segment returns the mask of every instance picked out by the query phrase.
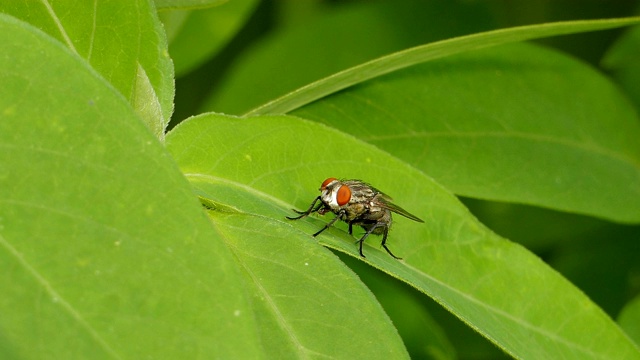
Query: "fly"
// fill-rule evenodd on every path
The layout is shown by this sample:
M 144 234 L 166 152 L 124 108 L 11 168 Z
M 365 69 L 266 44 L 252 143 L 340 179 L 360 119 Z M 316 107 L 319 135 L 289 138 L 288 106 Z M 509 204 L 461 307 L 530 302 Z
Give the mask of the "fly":
M 370 234 L 383 235 L 381 245 L 394 259 L 401 259 L 393 254 L 386 245 L 387 236 L 392 223 L 392 211 L 419 223 L 424 221 L 395 204 L 389 196 L 361 180 L 339 180 L 335 178 L 327 178 L 320 187 L 321 194 L 313 200 L 309 208 L 305 211 L 300 211 L 293 209 L 300 216 L 286 218 L 290 220 L 298 220 L 316 212 L 322 215 L 328 212 L 332 212 L 337 216 L 313 235 L 315 237 L 330 227 L 338 220 L 342 220 L 348 224 L 349 235 L 352 235 L 352 229 L 353 225 L 361 226 L 366 232 L 359 241 L 359 254 L 365 258 L 362 249 L 364 241 Z

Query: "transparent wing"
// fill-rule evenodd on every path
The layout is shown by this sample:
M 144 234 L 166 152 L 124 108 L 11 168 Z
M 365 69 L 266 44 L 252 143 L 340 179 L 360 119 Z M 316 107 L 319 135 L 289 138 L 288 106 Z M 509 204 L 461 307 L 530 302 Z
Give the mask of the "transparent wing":
M 410 213 L 404 209 L 397 205 L 391 202 L 392 200 L 390 197 L 383 193 L 380 193 L 378 197 L 380 201 L 379 205 L 384 208 L 401 215 L 412 220 L 423 223 L 424 221 L 416 216 Z

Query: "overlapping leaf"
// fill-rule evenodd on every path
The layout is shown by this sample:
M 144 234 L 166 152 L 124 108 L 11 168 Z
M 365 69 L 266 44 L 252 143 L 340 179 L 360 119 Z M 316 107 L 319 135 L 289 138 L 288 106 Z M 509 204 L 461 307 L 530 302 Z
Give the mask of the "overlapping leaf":
M 85 62 L 55 40 L 27 24 L 0 14 L 0 161 L 0 358 L 193 358 L 202 355 L 225 358 L 257 358 L 261 352 L 255 321 L 241 276 L 229 250 L 215 233 L 188 185 L 160 144 L 149 132 L 124 99 Z
M 376 145 L 418 167 L 458 194 L 485 199 L 523 203 L 604 218 L 620 222 L 639 222 L 640 216 L 640 143 L 636 141 L 640 134 L 637 115 L 621 94 L 604 78 L 582 64 L 543 50 L 533 50 L 526 47 L 508 47 L 443 60 L 394 73 L 398 70 L 423 62 L 500 44 L 548 36 L 615 27 L 637 23 L 639 18 L 565 22 L 497 30 L 438 42 L 401 51 L 340 72 L 303 87 L 253 110 L 250 114 L 288 112 L 310 103 L 294 113 L 328 124 Z M 345 90 L 321 101 L 311 102 L 374 77 L 365 85 Z
M 50 2 L 28 1 L 12 1 L 0 3 L 0 11 L 23 20 L 44 31 L 82 57 L 120 92 L 127 98 L 137 112 L 157 137 L 162 138 L 164 134 L 164 129 L 173 111 L 174 85 L 173 66 L 168 54 L 165 35 L 152 3 L 146 0 L 118 1 L 74 1 L 69 0 Z

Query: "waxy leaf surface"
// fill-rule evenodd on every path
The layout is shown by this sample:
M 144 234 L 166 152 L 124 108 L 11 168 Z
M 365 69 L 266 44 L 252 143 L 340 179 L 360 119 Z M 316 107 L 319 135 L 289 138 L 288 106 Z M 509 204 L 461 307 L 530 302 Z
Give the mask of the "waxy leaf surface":
M 122 359 L 219 357 L 224 358 L 258 358 L 261 351 L 255 321 L 240 273 L 230 251 L 215 232 L 188 184 L 164 149 L 121 95 L 82 59 L 54 39 L 25 23 L 0 14 L 0 290 L 0 358 Z

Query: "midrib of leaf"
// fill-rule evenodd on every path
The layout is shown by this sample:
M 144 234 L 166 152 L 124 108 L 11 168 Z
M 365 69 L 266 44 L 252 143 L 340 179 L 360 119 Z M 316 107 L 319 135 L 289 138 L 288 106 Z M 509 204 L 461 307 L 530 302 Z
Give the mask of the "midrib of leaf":
M 285 316 L 282 313 L 269 293 L 263 286 L 259 279 L 245 263 L 238 254 L 241 250 L 234 246 L 231 241 L 224 241 L 232 252 L 233 252 L 237 262 L 248 275 L 258 291 L 264 297 L 275 316 L 278 323 L 280 324 L 281 328 L 285 330 L 292 342 L 299 351 L 298 355 L 303 355 L 303 359 L 308 359 L 310 351 L 302 344 L 296 335 L 295 332 L 287 321 Z M 218 224 L 214 221 L 211 221 L 212 226 L 221 238 L 226 239 L 226 234 L 218 228 Z M 243 251 L 245 257 L 250 256 L 254 258 L 256 257 Z M 270 261 L 269 259 L 261 258 L 261 260 Z M 250 215 L 249 213 L 245 213 L 246 215 Z
M 53 9 L 50 3 L 46 0 L 41 0 L 42 4 L 44 5 L 51 17 L 68 47 L 75 53 L 78 54 L 78 53 L 74 46 L 72 41 L 68 35 L 61 22 L 59 18 Z
M 32 266 L 28 262 L 20 253 L 16 248 L 14 248 L 0 233 L 0 245 L 6 249 L 11 256 L 15 258 L 18 263 L 33 277 L 56 302 L 61 305 L 64 310 L 68 312 L 73 319 L 78 322 L 97 343 L 109 354 L 114 358 L 119 359 L 123 359 L 100 335 L 82 316 L 79 312 L 77 312 L 69 302 L 56 291 L 53 288 L 49 281 Z
M 300 88 L 250 111 L 245 115 L 282 114 L 287 113 L 328 95 L 351 86 L 382 75 L 420 63 L 461 53 L 513 42 L 517 42 L 553 36 L 614 28 L 640 23 L 640 16 L 618 19 L 568 21 L 543 24 L 522 26 L 485 32 L 454 38 L 412 48 L 385 56 L 345 70 Z
M 198 179 L 210 181 L 232 186 L 241 189 L 250 193 L 260 198 L 267 200 L 276 204 L 284 208 L 292 208 L 293 205 L 285 202 L 278 198 L 272 196 L 268 194 L 257 190 L 251 186 L 219 177 L 197 173 L 185 173 L 184 176 L 188 179 Z M 252 215 L 258 215 L 257 213 Z
M 521 139 L 536 142 L 561 145 L 566 147 L 584 151 L 588 153 L 605 156 L 623 163 L 628 163 L 637 168 L 640 168 L 640 164 L 637 159 L 632 158 L 624 154 L 616 152 L 606 148 L 598 146 L 594 146 L 585 142 L 580 142 L 549 136 L 528 133 L 516 132 L 462 132 L 449 131 L 445 132 L 414 132 L 402 134 L 388 135 L 381 136 L 377 135 L 373 136 L 361 136 L 360 139 L 367 142 L 379 140 L 406 139 L 419 138 L 434 138 L 438 137 L 443 138 L 483 138 Z

